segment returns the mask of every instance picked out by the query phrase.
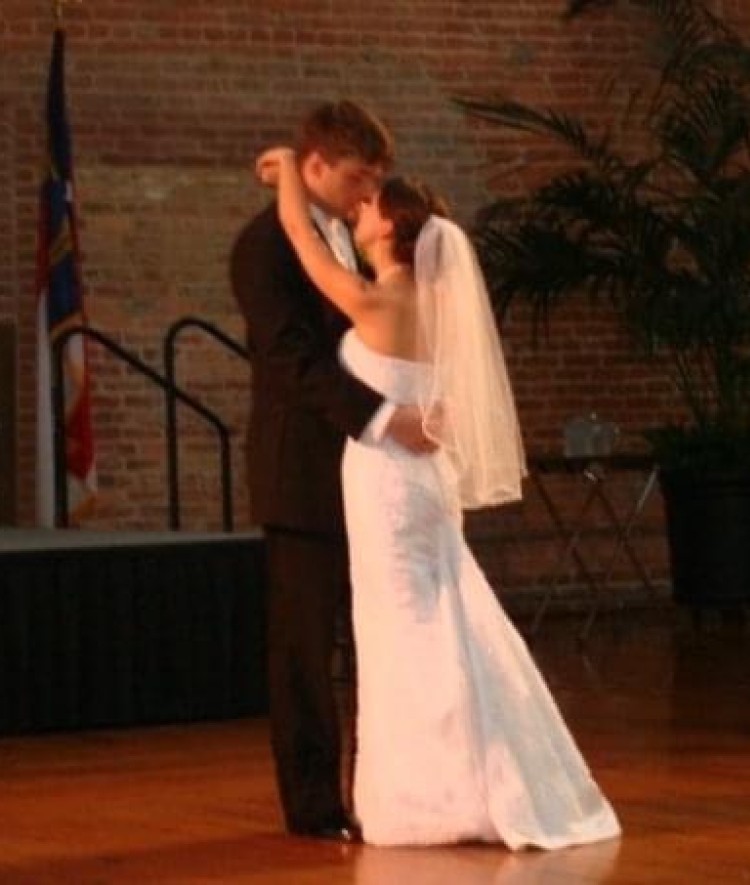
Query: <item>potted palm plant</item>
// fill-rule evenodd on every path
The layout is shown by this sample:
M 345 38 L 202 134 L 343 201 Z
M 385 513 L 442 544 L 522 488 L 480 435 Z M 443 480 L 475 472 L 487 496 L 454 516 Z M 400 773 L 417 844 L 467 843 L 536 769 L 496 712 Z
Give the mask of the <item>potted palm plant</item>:
M 545 318 L 556 303 L 583 291 L 608 300 L 638 348 L 666 367 L 677 391 L 683 417 L 646 432 L 658 463 L 666 510 L 675 597 L 692 605 L 750 599 L 750 47 L 700 0 L 628 0 L 652 17 L 663 47 L 646 100 L 641 101 L 639 151 L 621 150 L 610 134 L 590 131 L 577 116 L 513 102 L 468 96 L 456 100 L 470 114 L 499 126 L 561 141 L 573 151 L 572 164 L 518 201 L 498 200 L 483 210 L 476 229 L 477 244 L 499 312 L 521 297 L 533 304 L 535 316 Z M 597 7 L 618 6 L 618 0 L 570 0 L 566 12 L 573 18 Z

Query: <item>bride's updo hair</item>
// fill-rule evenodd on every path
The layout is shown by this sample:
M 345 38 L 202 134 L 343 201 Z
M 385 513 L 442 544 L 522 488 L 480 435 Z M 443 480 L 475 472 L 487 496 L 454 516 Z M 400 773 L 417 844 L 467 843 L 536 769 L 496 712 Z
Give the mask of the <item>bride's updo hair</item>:
M 401 177 L 394 177 L 386 180 L 379 191 L 378 206 L 381 216 L 392 221 L 394 234 L 394 259 L 400 263 L 413 265 L 416 242 L 423 226 L 431 215 L 447 217 L 449 213 L 445 202 L 419 180 Z

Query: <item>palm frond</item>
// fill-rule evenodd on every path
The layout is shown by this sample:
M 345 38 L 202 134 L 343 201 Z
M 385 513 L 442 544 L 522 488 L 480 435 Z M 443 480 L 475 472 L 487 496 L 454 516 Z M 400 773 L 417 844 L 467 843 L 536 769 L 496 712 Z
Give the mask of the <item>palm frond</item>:
M 477 237 L 478 251 L 490 285 L 491 295 L 501 311 L 517 296 L 525 297 L 541 314 L 546 314 L 563 297 L 579 288 L 589 275 L 587 251 L 560 226 L 540 225 L 531 219 L 514 231 L 505 231 L 500 227 L 484 227 Z
M 750 171 L 740 175 L 723 178 L 719 181 L 714 181 L 712 190 L 702 195 L 696 195 L 676 222 L 678 236 L 686 251 L 694 258 L 697 271 L 716 286 L 727 280 L 738 281 L 745 293 L 745 303 L 738 303 L 738 297 L 732 299 L 740 310 L 746 311 L 750 297 L 750 287 L 747 280 L 750 275 Z
M 616 5 L 617 0 L 569 0 L 567 7 L 563 14 L 563 18 L 568 19 L 572 19 L 588 11 L 593 8 L 604 8 Z
M 707 182 L 746 144 L 750 130 L 750 101 L 736 90 L 725 77 L 717 80 L 695 84 L 689 94 L 683 91 L 661 110 L 656 126 L 660 131 L 661 138 L 672 160 L 688 168 L 698 181 Z
M 620 228 L 624 219 L 630 218 L 636 208 L 634 202 L 638 189 L 648 172 L 647 164 L 642 164 L 638 170 L 633 170 L 629 176 L 615 180 L 583 169 L 561 174 L 537 189 L 533 198 L 534 203 L 542 215 L 551 212 L 573 224 L 582 225 L 590 231 L 602 229 L 616 230 Z
M 721 19 L 710 11 L 702 0 L 630 0 L 636 5 L 646 8 L 650 14 L 654 16 L 662 28 L 671 35 L 674 46 L 686 49 L 699 43 L 707 42 L 734 37 L 733 33 Z M 563 16 L 566 20 L 590 13 L 592 9 L 614 8 L 625 4 L 620 0 L 568 0 Z
M 580 120 L 571 115 L 553 110 L 537 110 L 521 103 L 505 100 L 490 100 L 471 97 L 454 97 L 454 102 L 472 116 L 502 127 L 551 137 L 564 143 L 584 159 L 609 175 L 626 175 L 633 171 L 616 152 L 611 151 L 608 137 L 595 137 L 590 135 Z

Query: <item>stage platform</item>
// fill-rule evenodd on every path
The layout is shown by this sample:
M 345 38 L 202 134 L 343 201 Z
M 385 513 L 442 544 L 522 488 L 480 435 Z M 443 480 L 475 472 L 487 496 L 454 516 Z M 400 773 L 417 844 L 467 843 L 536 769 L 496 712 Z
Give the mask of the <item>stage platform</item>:
M 0 533 L 0 734 L 231 718 L 267 712 L 265 668 L 265 601 L 262 534 L 258 533 L 108 532 L 2 529 Z

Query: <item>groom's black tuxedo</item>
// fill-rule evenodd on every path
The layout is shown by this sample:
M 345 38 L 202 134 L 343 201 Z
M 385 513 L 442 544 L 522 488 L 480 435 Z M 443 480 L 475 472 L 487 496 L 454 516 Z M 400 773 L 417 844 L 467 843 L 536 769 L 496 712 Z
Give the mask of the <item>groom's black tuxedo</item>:
M 269 593 L 269 686 L 272 740 L 278 785 L 287 826 L 297 833 L 337 828 L 343 818 L 340 778 L 340 736 L 331 672 L 337 612 L 348 597 L 348 566 L 342 514 L 340 464 L 346 435 L 359 436 L 381 404 L 383 398 L 348 374 L 339 364 L 336 350 L 349 321 L 310 283 L 279 221 L 274 203 L 243 228 L 230 258 L 233 289 L 247 324 L 247 336 L 252 362 L 252 395 L 248 445 L 248 469 L 251 504 L 256 521 L 265 527 Z
M 338 341 L 350 322 L 314 286 L 304 272 L 280 224 L 275 202 L 248 224 L 239 235 L 232 254 L 231 269 L 234 291 L 247 323 L 248 344 L 253 363 L 252 408 L 248 439 L 248 472 L 253 513 L 258 523 L 318 532 L 343 531 L 339 468 L 346 434 L 358 437 L 382 402 L 381 397 L 342 369 L 337 358 Z

